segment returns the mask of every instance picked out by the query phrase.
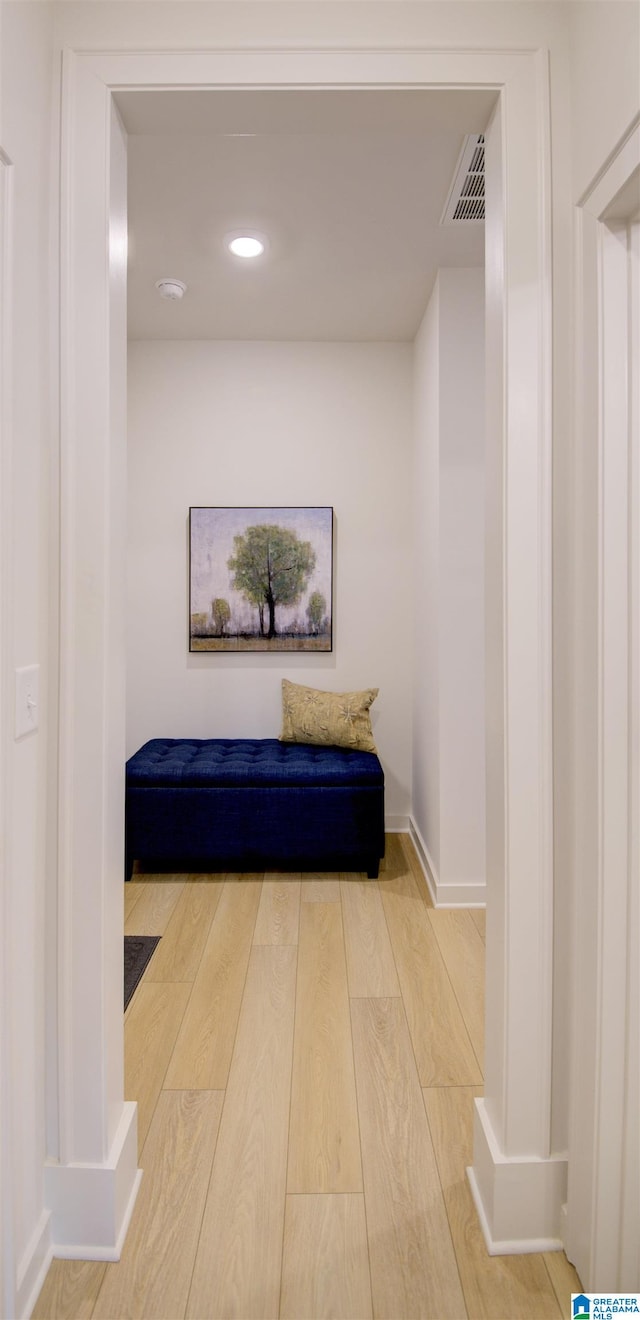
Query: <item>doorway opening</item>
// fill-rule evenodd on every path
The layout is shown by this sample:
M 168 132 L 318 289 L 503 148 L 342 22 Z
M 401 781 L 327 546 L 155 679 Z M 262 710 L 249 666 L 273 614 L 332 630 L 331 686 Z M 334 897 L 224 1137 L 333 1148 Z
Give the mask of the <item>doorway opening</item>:
M 519 1115 L 516 1150 L 538 1151 L 536 1213 L 557 1199 L 543 1192 L 549 1153 L 551 1017 L 551 942 L 550 363 L 550 277 L 549 212 L 532 193 L 549 169 L 547 73 L 542 62 L 524 52 L 210 52 L 190 54 L 72 54 L 67 62 L 64 139 L 61 581 L 60 835 L 57 951 L 59 984 L 55 1092 L 60 1134 L 59 1165 L 49 1178 L 50 1202 L 69 1220 L 71 1202 L 58 1193 L 77 1161 L 98 1167 L 117 1146 L 124 1185 L 133 1186 L 131 1122 L 122 1100 L 121 923 L 124 730 L 124 598 L 121 560 L 126 534 L 122 415 L 127 326 L 120 307 L 111 306 L 110 272 L 102 242 L 109 210 L 110 171 L 123 168 L 105 130 L 114 95 L 126 89 L 250 88 L 479 88 L 494 95 L 508 85 L 488 128 L 487 146 L 495 204 L 487 246 L 487 410 L 492 446 L 488 480 L 492 539 L 488 547 L 491 641 L 487 690 L 492 743 L 487 819 L 493 968 L 487 1003 L 495 1046 L 487 1065 L 493 1103 L 478 1116 L 489 1154 L 480 1164 L 479 1200 L 489 1206 L 493 1179 L 509 1181 L 509 1160 L 495 1164 L 490 1129 L 503 1151 L 510 1093 Z M 527 1172 L 518 1183 L 518 1205 L 501 1200 L 506 1222 L 488 1226 L 492 1239 L 532 1239 L 533 1229 Z M 529 1040 L 528 1057 L 502 1049 L 505 1029 Z M 122 1196 L 113 1211 L 119 1229 L 101 1222 L 100 1232 L 117 1240 L 123 1224 Z M 74 1242 L 84 1230 L 77 1179 L 70 1197 L 78 1201 Z M 54 1208 L 54 1240 L 64 1245 L 64 1233 Z M 516 903 L 521 920 L 507 924 L 504 913 Z M 554 1221 L 535 1236 L 554 1238 Z M 521 178 L 518 162 L 538 163 Z M 507 119 L 509 156 L 502 159 Z
M 128 469 L 127 756 L 153 736 L 264 737 L 278 734 L 280 676 L 343 691 L 373 682 L 382 692 L 374 713 L 387 779 L 387 818 L 391 828 L 411 830 L 440 904 L 484 901 L 484 388 L 483 223 L 442 223 L 445 204 L 467 134 L 483 131 L 496 103 L 494 92 L 391 90 L 120 92 L 114 98 L 127 133 L 129 235 L 128 355 L 131 408 Z M 216 658 L 184 653 L 185 586 L 188 564 L 185 530 L 190 505 L 224 506 L 335 505 L 337 645 L 327 657 Z M 225 240 L 240 227 L 265 234 L 268 250 L 255 266 L 231 258 Z M 163 278 L 172 275 L 185 287 L 180 299 L 163 299 Z M 224 575 L 209 596 L 234 597 Z M 423 655 L 412 696 L 413 648 Z M 431 297 L 434 328 L 422 326 Z M 412 771 L 420 801 L 411 800 Z

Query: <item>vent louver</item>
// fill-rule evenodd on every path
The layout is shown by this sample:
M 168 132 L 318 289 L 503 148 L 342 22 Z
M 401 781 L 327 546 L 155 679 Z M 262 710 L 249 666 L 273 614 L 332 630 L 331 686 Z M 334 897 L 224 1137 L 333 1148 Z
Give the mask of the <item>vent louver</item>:
M 484 134 L 468 136 L 465 141 L 440 223 L 444 225 L 456 223 L 483 223 L 485 218 L 484 143 Z

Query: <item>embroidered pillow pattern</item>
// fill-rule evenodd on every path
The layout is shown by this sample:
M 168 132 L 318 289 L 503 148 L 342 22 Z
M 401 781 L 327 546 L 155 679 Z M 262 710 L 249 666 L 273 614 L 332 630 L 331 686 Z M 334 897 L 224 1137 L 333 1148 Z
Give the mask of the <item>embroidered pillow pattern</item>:
M 328 692 L 293 683 L 283 678 L 282 683 L 282 696 L 283 718 L 281 741 L 340 746 L 364 751 L 377 752 L 372 732 L 369 710 L 378 693 L 379 688 L 371 688 L 360 691 L 341 693 Z

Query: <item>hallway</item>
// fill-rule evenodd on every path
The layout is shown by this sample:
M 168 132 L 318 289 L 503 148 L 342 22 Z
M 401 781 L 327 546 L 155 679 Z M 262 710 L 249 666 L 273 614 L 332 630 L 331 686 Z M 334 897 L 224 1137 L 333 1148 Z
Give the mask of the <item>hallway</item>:
M 472 1154 L 472 1099 L 482 1091 L 484 942 L 484 911 L 433 909 L 408 836 L 387 835 L 387 857 L 379 879 L 292 876 L 137 876 L 125 887 L 126 933 L 163 936 L 125 1017 L 126 1098 L 137 1099 L 140 1160 L 144 1175 L 122 1259 L 118 1264 L 54 1261 L 34 1312 L 35 1320 L 94 1317 L 212 1320 L 260 1316 L 312 1320 L 322 1317 L 532 1320 L 569 1315 L 569 1294 L 580 1285 L 563 1254 L 488 1257 L 464 1172 Z

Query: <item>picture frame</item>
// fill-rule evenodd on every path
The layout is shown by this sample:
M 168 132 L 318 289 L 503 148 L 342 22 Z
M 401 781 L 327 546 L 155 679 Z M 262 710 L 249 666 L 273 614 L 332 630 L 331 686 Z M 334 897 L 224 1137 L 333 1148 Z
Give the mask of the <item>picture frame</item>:
M 334 519 L 332 506 L 254 506 L 232 507 L 192 506 L 189 510 L 189 651 L 202 653 L 329 652 L 333 650 L 333 551 Z

